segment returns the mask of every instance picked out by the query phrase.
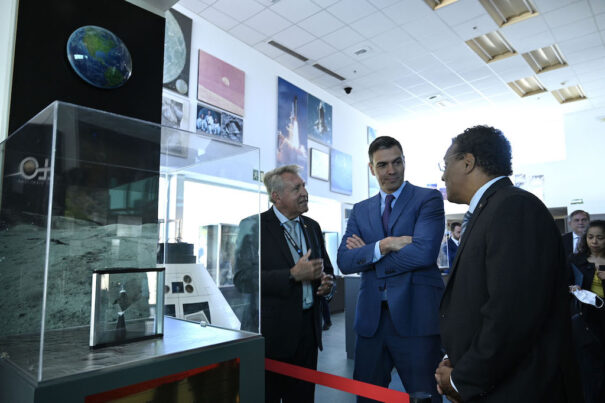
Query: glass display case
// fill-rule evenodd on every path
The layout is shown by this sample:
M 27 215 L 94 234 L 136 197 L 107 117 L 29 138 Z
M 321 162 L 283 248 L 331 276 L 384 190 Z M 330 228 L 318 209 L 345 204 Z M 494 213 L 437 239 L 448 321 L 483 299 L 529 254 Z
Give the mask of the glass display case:
M 69 358 L 69 348 L 89 346 L 92 306 L 103 310 L 102 326 L 119 327 L 121 312 L 128 332 L 128 320 L 140 320 L 147 324 L 142 336 L 162 334 L 162 313 L 207 325 L 208 332 L 215 325 L 223 329 L 239 330 L 246 324 L 245 330 L 258 333 L 259 287 L 258 228 L 247 223 L 243 232 L 238 226 L 242 219 L 259 216 L 260 183 L 254 179 L 254 171 L 259 171 L 259 149 L 61 102 L 54 102 L 0 144 L 0 360 L 13 366 L 37 382 L 58 377 L 55 365 Z M 200 256 L 208 247 L 200 238 L 201 228 L 222 224 L 231 225 L 231 243 L 257 249 L 246 265 L 247 284 L 234 285 L 232 279 L 239 269 L 231 259 L 230 291 L 226 295 L 221 289 L 220 279 Z M 136 277 L 136 287 L 106 290 L 105 299 L 97 305 L 93 296 L 93 273 L 100 275 L 99 282 L 111 280 L 126 268 L 134 272 L 123 274 Z M 62 364 L 61 376 L 84 372 L 102 349 L 91 351 L 82 363 Z M 128 278 L 122 278 L 117 283 L 128 284 Z M 124 293 L 137 301 L 125 301 Z

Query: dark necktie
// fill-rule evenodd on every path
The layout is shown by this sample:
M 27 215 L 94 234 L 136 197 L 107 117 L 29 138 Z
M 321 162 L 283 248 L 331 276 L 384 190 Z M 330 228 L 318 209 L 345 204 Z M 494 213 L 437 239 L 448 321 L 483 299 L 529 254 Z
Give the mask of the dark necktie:
M 391 205 L 395 197 L 391 194 L 390 194 L 386 196 L 384 209 L 382 217 L 382 222 L 385 235 L 388 235 L 388 228 L 389 218 L 392 210 L 392 206 Z
M 469 211 L 467 211 L 464 216 L 463 219 L 461 226 L 461 230 L 460 239 L 462 239 L 462 237 L 466 228 L 467 225 L 471 218 L 473 213 Z

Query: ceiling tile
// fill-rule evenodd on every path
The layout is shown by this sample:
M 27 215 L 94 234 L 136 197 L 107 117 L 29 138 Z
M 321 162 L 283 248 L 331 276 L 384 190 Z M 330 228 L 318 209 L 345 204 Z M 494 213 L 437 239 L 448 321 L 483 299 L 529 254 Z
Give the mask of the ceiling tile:
M 419 57 L 423 55 L 428 54 L 428 51 L 423 47 L 415 40 L 411 40 L 400 44 L 395 48 L 392 49 L 393 55 L 405 64 L 409 60 Z
M 409 87 L 420 85 L 426 83 L 426 81 L 422 78 L 416 74 L 407 74 L 400 77 L 394 81 L 395 85 L 396 85 L 401 88 L 406 89 Z
M 295 70 L 295 72 L 296 72 L 305 78 L 306 78 L 312 81 L 314 79 L 320 76 L 324 73 L 319 70 L 311 65 L 312 64 L 305 64 Z
M 277 42 L 291 49 L 295 49 L 303 45 L 316 39 L 315 37 L 307 32 L 301 28 L 297 26 L 292 26 L 274 35 L 273 34 L 273 39 Z
M 401 25 L 404 30 L 414 38 L 423 38 L 433 36 L 437 32 L 441 31 L 447 28 L 447 25 L 435 15 L 431 15 L 419 18 Z
M 423 70 L 420 74 L 423 78 L 430 82 L 434 85 L 440 88 L 451 87 L 463 83 L 462 78 L 448 69 L 444 67 L 434 66 L 435 67 Z
M 517 55 L 515 56 L 509 57 L 489 64 L 489 67 L 495 72 L 499 74 L 504 73 L 508 71 L 514 71 L 523 72 L 519 78 L 526 77 L 534 74 L 534 72 L 521 55 Z
M 323 37 L 326 42 L 331 45 L 337 49 L 344 49 L 357 43 L 362 41 L 363 37 L 357 33 L 347 26 L 346 26 L 334 32 Z
M 596 32 L 591 34 L 566 41 L 562 42 L 558 42 L 558 45 L 563 54 L 564 55 L 586 49 L 594 47 L 601 46 L 602 42 L 601 37 L 599 33 Z
M 571 23 L 591 16 L 591 10 L 586 0 L 583 0 L 557 9 L 543 14 L 543 17 L 551 28 L 555 28 L 566 25 Z
M 558 43 L 560 42 L 584 36 L 597 31 L 597 27 L 594 19 L 591 15 L 591 17 L 577 21 L 573 23 L 559 27 L 553 30 L 553 35 Z
M 312 0 L 313 2 L 322 8 L 326 8 L 335 3 L 339 1 L 340 0 Z
M 605 13 L 605 2 L 602 0 L 589 0 L 589 3 L 591 7 L 594 14 Z
M 513 24 L 506 26 L 501 28 L 501 31 L 506 38 L 512 40 L 520 40 L 531 36 L 537 34 L 550 30 L 543 17 L 539 15 L 540 16 L 535 17 Z
M 284 53 L 281 55 L 274 59 L 274 60 L 288 68 L 292 70 L 294 70 L 300 67 L 306 63 L 288 54 Z
M 259 12 L 263 9 L 263 6 L 253 0 L 219 0 L 213 4 L 213 7 L 221 11 L 231 17 L 239 21 L 245 20 L 249 18 L 253 15 Z
M 372 4 L 365 0 L 346 0 L 335 4 L 327 8 L 326 10 L 344 22 L 349 24 L 364 17 L 377 11 L 377 10 Z
M 482 35 L 492 32 L 498 29 L 498 25 L 494 21 L 489 15 L 484 15 L 462 23 L 457 25 L 451 26 L 452 30 L 463 40 L 468 40 L 476 37 Z
M 316 36 L 321 37 L 336 30 L 344 25 L 341 21 L 337 19 L 326 11 L 322 11 L 318 13 L 311 16 L 306 19 L 299 22 L 298 25 L 300 26 L 309 32 L 313 32 Z
M 598 27 L 599 30 L 604 31 L 605 31 L 605 12 L 595 16 L 596 23 Z
M 482 6 L 479 1 L 473 0 L 460 0 L 445 7 L 440 8 L 435 11 L 439 17 L 443 19 L 448 25 L 458 25 L 462 23 L 479 17 L 486 14 L 486 10 Z
M 332 47 L 323 41 L 319 39 L 317 39 L 302 46 L 296 49 L 296 52 L 299 53 L 308 58 L 315 61 L 335 52 L 337 51 Z
M 288 27 L 291 23 L 284 18 L 275 13 L 268 9 L 264 10 L 245 21 L 246 25 L 266 35 L 266 36 L 270 36 Z
M 412 94 L 422 99 L 424 99 L 429 96 L 437 94 L 441 92 L 440 89 L 429 83 L 425 81 L 425 82 L 418 84 L 418 85 L 406 87 L 406 90 Z
M 419 72 L 428 69 L 443 68 L 443 64 L 434 56 L 431 54 L 427 54 L 411 59 L 405 60 L 405 65 L 410 69 L 415 72 Z
M 263 41 L 255 45 L 254 48 L 266 55 L 270 58 L 273 59 L 283 54 L 283 51 L 274 47 L 274 46 L 270 45 L 266 42 Z
M 537 9 L 540 13 L 544 13 L 564 7 L 572 3 L 577 2 L 582 0 L 533 0 L 535 5 L 536 5 Z
M 373 63 L 373 57 L 385 53 L 370 42 L 364 41 L 355 44 L 347 48 L 342 50 L 342 52 L 351 57 L 354 61 L 359 62 L 364 62 L 369 60 L 369 63 L 378 65 L 377 63 Z M 360 54 L 355 53 L 363 50 L 367 51 Z
M 203 11 L 202 16 L 204 19 L 216 26 L 226 31 L 230 30 L 233 27 L 238 24 L 238 21 L 223 12 L 216 9 L 211 6 Z
M 383 51 L 388 51 L 398 46 L 405 42 L 411 41 L 412 39 L 409 35 L 400 28 L 397 27 L 388 31 L 371 38 L 371 41 L 380 47 Z
M 468 82 L 479 80 L 489 77 L 493 77 L 493 72 L 487 66 L 482 66 L 482 67 L 470 69 L 465 71 L 458 71 L 461 77 Z
M 196 0 L 180 0 L 178 4 L 195 13 L 198 14 L 204 10 L 205 9 L 209 7 L 209 5 L 203 2 Z
M 281 0 L 270 7 L 272 10 L 289 20 L 296 23 L 320 11 L 320 7 L 308 0 Z
M 513 37 L 515 38 L 505 37 L 518 54 L 524 53 L 555 44 L 556 42 L 550 31 L 547 31 L 540 33 L 522 37 Z
M 393 20 L 397 24 L 404 24 L 422 18 L 433 15 L 433 11 L 423 1 L 417 0 L 403 0 L 397 2 L 392 5 L 387 7 L 382 10 L 386 16 Z
M 583 73 L 588 72 L 600 71 L 601 72 L 605 71 L 605 57 L 581 63 L 576 63 L 570 67 L 575 71 L 575 72 L 581 76 Z
M 354 63 L 354 60 L 350 57 L 341 52 L 335 53 L 320 59 L 318 63 L 328 68 L 328 69 L 335 70 Z
M 605 47 L 599 46 L 600 47 L 595 47 L 571 53 L 567 53 L 565 56 L 570 65 L 575 65 L 573 64 L 581 63 L 605 57 Z
M 443 92 L 452 97 L 456 97 L 460 95 L 472 93 L 475 93 L 475 89 L 470 86 L 471 85 L 465 84 L 460 84 L 450 87 L 443 88 Z
M 385 31 L 387 31 L 395 27 L 395 24 L 382 13 L 380 12 L 376 12 L 356 21 L 350 25 L 351 27 L 363 36 L 367 38 L 371 38 Z
M 558 88 L 566 87 L 579 84 L 579 82 L 573 70 L 569 68 L 561 68 L 536 75 L 538 79 L 547 89 L 552 90 Z
M 376 8 L 381 9 L 382 9 L 391 5 L 401 0 L 369 0 L 369 2 L 373 4 Z
M 265 35 L 258 32 L 247 26 L 243 24 L 239 24 L 230 30 L 229 33 L 235 37 L 248 45 L 252 46 L 261 41 L 265 38 Z

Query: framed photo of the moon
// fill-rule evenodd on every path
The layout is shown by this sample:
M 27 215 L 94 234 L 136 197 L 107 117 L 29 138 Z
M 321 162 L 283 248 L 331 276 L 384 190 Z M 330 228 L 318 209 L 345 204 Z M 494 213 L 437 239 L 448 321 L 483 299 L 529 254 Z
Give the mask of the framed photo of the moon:
M 170 9 L 166 13 L 165 37 L 164 46 L 164 57 L 163 86 L 168 89 L 174 91 L 183 96 L 188 96 L 189 92 L 189 83 L 190 61 L 192 26 L 192 20 L 174 9 Z
M 244 113 L 245 77 L 245 73 L 241 70 L 202 50 L 199 50 L 198 79 L 198 100 L 205 103 L 218 107 L 224 110 L 243 117 Z

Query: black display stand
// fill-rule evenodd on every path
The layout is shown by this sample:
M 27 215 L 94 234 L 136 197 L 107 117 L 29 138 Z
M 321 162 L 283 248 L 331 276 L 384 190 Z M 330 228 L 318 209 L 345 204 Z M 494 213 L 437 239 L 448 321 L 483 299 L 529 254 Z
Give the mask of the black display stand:
M 43 381 L 37 382 L 35 374 L 29 373 L 23 362 L 14 363 L 5 358 L 0 359 L 0 402 L 84 402 L 94 395 L 198 369 L 213 364 L 237 360 L 239 368 L 239 378 L 231 387 L 239 387 L 239 402 L 264 402 L 264 340 L 260 335 L 214 327 L 202 327 L 196 323 L 165 317 L 164 338 L 147 340 L 91 351 L 87 344 L 79 341 L 88 329 L 69 329 L 60 331 L 53 337 L 47 337 L 45 343 Z M 34 337 L 30 340 L 22 336 L 14 340 L 22 351 L 31 351 L 31 357 L 22 360 L 35 360 L 39 350 L 39 338 Z

